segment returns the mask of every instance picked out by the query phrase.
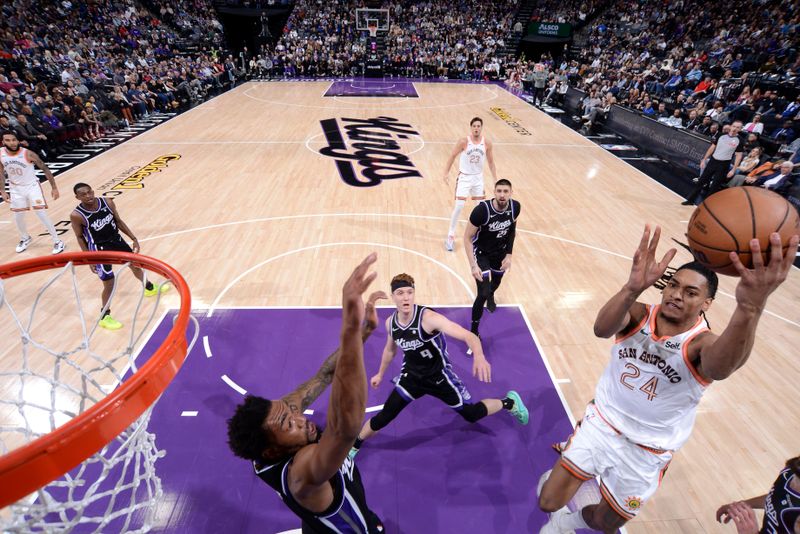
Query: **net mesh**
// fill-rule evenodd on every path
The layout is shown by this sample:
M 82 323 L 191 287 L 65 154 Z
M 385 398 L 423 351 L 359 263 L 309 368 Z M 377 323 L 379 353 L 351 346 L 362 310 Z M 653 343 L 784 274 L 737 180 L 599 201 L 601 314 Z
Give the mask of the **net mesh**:
M 0 334 L 14 345 L 0 355 L 0 451 L 3 455 L 52 431 L 93 406 L 137 370 L 138 350 L 154 322 L 162 294 L 169 289 L 170 281 L 162 284 L 153 299 L 145 299 L 145 287 L 128 263 L 117 270 L 108 304 L 99 315 L 96 306 L 100 286 L 96 280 L 79 281 L 79 270 L 70 262 L 62 268 L 42 272 L 31 290 L 31 280 L 26 280 L 22 297 L 16 298 L 9 290 L 12 284 L 35 276 L 29 275 L 0 282 L 0 304 L 5 318 Z M 147 430 L 152 406 L 123 432 L 73 470 L 5 509 L 0 515 L 0 532 L 148 532 L 151 527 L 149 508 L 162 496 L 161 482 L 155 471 L 156 461 L 166 453 L 158 449 L 154 435 Z M 109 332 L 98 328 L 98 320 L 113 303 L 116 317 L 126 317 L 125 331 Z M 81 287 L 94 289 L 89 298 L 81 299 Z M 80 269 L 80 275 L 90 276 L 89 269 Z

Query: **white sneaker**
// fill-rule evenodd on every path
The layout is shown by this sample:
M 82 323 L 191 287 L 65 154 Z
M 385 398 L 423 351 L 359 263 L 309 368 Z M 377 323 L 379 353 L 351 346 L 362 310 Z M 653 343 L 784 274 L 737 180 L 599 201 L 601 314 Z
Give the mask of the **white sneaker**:
M 448 235 L 446 240 L 445 243 L 445 247 L 447 251 L 453 251 L 454 249 L 454 236 L 452 235 Z
M 51 253 L 54 255 L 58 254 L 64 251 L 65 249 L 65 244 L 64 242 L 59 240 L 54 245 Z
M 548 522 L 540 529 L 539 534 L 575 534 L 575 530 L 569 530 L 565 527 L 561 526 L 561 522 L 566 515 L 570 514 L 568 507 L 562 507 L 562 508 L 550 514 Z
M 26 250 L 31 242 L 32 242 L 32 237 L 30 236 L 26 236 L 28 237 L 23 238 L 18 244 L 15 249 L 17 253 L 20 253 Z

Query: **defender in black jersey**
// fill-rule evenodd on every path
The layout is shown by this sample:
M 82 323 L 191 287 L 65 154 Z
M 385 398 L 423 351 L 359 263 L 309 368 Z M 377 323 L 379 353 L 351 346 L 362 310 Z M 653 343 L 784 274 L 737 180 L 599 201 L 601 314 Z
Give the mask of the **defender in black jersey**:
M 735 502 L 724 505 L 717 510 L 716 517 L 719 522 L 728 523 L 733 519 L 739 534 L 800 534 L 800 457 L 796 457 L 786 461 L 786 466 L 780 473 L 768 494 L 763 495 L 743 501 Z M 765 513 L 761 529 L 758 529 L 755 517 L 754 509 L 764 509 Z
M 477 295 L 472 307 L 471 331 L 477 335 L 484 304 L 491 313 L 496 309 L 494 294 L 502 281 L 503 275 L 510 269 L 515 235 L 516 221 L 522 208 L 519 202 L 511 198 L 512 186 L 510 180 L 502 179 L 496 182 L 494 190 L 494 198 L 480 202 L 473 210 L 464 237 L 465 249 L 473 276 L 477 285 Z
M 79 183 L 73 187 L 74 195 L 80 202 L 70 216 L 71 224 L 81 250 L 86 251 L 95 251 L 102 250 L 138 253 L 140 248 L 137 238 L 121 218 L 113 201 L 109 198 L 95 197 L 94 192 L 89 184 Z M 103 283 L 102 302 L 102 315 L 99 325 L 104 328 L 114 330 L 121 328 L 123 324 L 111 317 L 111 310 L 107 306 L 114 287 L 114 273 L 111 265 L 104 264 L 91 266 Z M 141 268 L 131 265 L 131 271 L 145 286 L 144 292 L 146 296 L 152 296 L 167 290 L 169 286 L 155 285 L 147 280 Z M 133 240 L 133 249 L 121 238 L 120 230 Z
M 375 273 L 366 273 L 377 257 L 373 252 L 358 266 L 343 287 L 343 315 L 340 347 L 326 359 L 316 375 L 279 400 L 271 401 L 257 396 L 248 396 L 228 422 L 228 443 L 234 454 L 252 462 L 257 475 L 278 493 L 283 501 L 302 521 L 302 534 L 375 534 L 383 532 L 383 527 L 378 517 L 368 508 L 360 472 L 347 454 L 357 435 L 366 410 L 366 376 L 363 360 L 363 343 L 377 326 L 376 300 L 388 297 L 380 291 L 371 294 L 365 307 L 362 296 L 375 277 Z M 303 412 L 332 383 L 326 433 L 322 431 L 304 417 Z
M 391 283 L 392 297 L 397 309 L 385 323 L 388 335 L 379 370 L 369 381 L 374 389 L 379 386 L 390 363 L 400 348 L 403 353 L 403 362 L 400 374 L 395 380 L 395 386 L 380 412 L 364 424 L 351 452 L 351 458 L 355 456 L 364 441 L 389 424 L 410 402 L 427 394 L 436 397 L 455 410 L 468 422 L 472 423 L 506 408 L 521 424 L 528 424 L 528 411 L 516 391 L 509 391 L 504 399 L 484 399 L 477 403 L 469 403 L 470 396 L 462 382 L 453 370 L 447 355 L 445 334 L 467 343 L 473 354 L 473 375 L 483 382 L 491 382 L 491 367 L 484 355 L 480 341 L 476 336 L 431 309 L 414 304 L 414 279 L 406 273 L 394 277 Z

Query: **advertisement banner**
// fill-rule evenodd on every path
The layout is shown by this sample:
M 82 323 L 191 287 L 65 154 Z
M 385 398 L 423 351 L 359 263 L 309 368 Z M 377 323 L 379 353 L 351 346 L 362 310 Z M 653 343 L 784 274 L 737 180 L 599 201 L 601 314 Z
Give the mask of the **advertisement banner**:
M 542 22 L 534 22 L 529 24 L 528 29 L 528 35 L 531 35 L 547 37 L 570 37 L 572 33 L 572 25 L 568 23 Z

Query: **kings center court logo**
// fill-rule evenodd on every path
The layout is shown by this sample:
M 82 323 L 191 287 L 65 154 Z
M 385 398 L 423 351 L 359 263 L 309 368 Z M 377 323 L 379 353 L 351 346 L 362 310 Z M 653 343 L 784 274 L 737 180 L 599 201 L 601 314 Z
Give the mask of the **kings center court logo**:
M 423 177 L 408 157 L 401 153 L 401 142 L 419 134 L 411 125 L 402 123 L 397 119 L 385 116 L 380 116 L 375 118 L 359 119 L 355 118 L 327 119 L 320 121 L 328 146 L 321 148 L 318 153 L 335 160 L 338 171 L 342 180 L 349 185 L 357 187 L 371 187 L 380 184 L 382 180 L 404 178 Z

